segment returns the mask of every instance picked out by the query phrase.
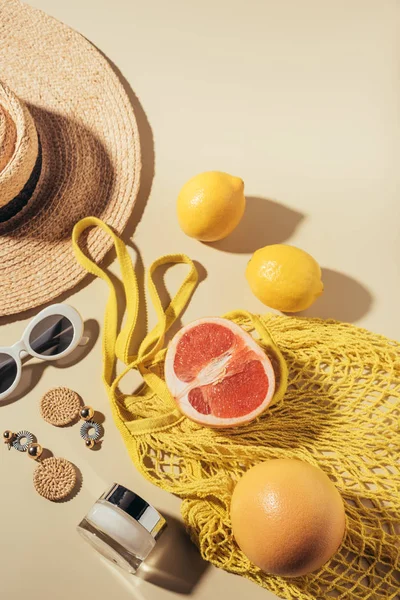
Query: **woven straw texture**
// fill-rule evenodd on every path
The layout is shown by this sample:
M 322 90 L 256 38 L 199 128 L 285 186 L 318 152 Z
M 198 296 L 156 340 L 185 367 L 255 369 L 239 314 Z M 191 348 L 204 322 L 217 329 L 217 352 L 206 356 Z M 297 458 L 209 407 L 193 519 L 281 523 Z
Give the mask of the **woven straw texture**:
M 74 259 L 71 247 L 70 234 L 74 224 L 83 216 L 91 214 L 101 217 L 119 232 L 123 230 L 131 213 L 138 192 L 140 175 L 140 151 L 138 130 L 132 107 L 120 82 L 103 56 L 82 36 L 40 11 L 15 0 L 0 0 L 0 32 L 1 78 L 27 105 L 38 131 L 42 155 L 42 167 L 39 180 L 28 204 L 14 217 L 0 224 L 0 288 L 0 316 L 18 313 L 49 301 L 76 285 L 86 274 Z M 88 235 L 89 254 L 98 262 L 103 258 L 111 243 L 100 230 Z M 7 160 L 9 141 L 4 131 L 9 114 L 1 110 L 0 134 L 5 145 L 0 163 Z
M 21 191 L 28 181 L 33 170 L 38 156 L 38 136 L 34 122 L 27 108 L 6 85 L 0 84 L 0 203 L 0 207 L 4 206 L 14 199 Z
M 158 317 L 158 324 L 141 343 L 137 354 L 129 355 L 137 320 L 139 291 L 133 268 L 124 244 L 103 224 L 88 218 L 74 228 L 74 248 L 80 264 L 106 281 L 110 289 L 104 328 L 104 378 L 116 422 L 136 467 L 151 482 L 183 499 L 181 511 L 188 530 L 204 558 L 219 567 L 248 578 L 285 599 L 395 600 L 400 598 L 400 344 L 354 326 L 333 321 L 268 315 L 259 318 L 239 310 L 226 316 L 257 337 L 261 346 L 269 353 L 271 341 L 275 341 L 288 366 L 288 385 L 286 394 L 261 416 L 250 424 L 229 430 L 214 430 L 195 424 L 179 413 L 163 382 L 164 348 L 165 334 L 187 304 L 198 277 L 192 261 L 183 255 L 160 257 L 150 268 L 148 275 L 149 292 Z M 296 458 L 320 467 L 336 485 L 345 502 L 347 521 L 346 536 L 338 552 L 322 569 L 305 577 L 286 579 L 265 574 L 249 562 L 234 541 L 229 514 L 230 500 L 235 483 L 250 466 L 272 458 Z M 121 332 L 117 336 L 118 308 L 114 284 L 107 274 L 86 258 L 78 247 L 79 236 L 92 224 L 107 230 L 117 248 L 127 300 L 127 319 Z M 164 311 L 152 275 L 159 266 L 182 262 L 190 266 L 190 272 L 168 307 Z M 146 383 L 135 395 L 123 395 L 118 388 L 119 381 L 132 367 L 139 370 Z M 126 364 L 126 369 L 116 378 L 114 372 L 116 356 Z
M 39 494 L 50 501 L 59 501 L 64 499 L 72 493 L 77 482 L 77 477 L 75 468 L 70 462 L 62 458 L 50 457 L 42 461 L 35 470 L 33 478 L 34 487 Z
M 69 388 L 63 387 L 57 387 L 49 390 L 42 398 L 40 402 L 40 412 L 43 419 L 52 425 L 61 427 L 71 424 L 79 417 L 79 411 L 83 404 L 78 394 Z

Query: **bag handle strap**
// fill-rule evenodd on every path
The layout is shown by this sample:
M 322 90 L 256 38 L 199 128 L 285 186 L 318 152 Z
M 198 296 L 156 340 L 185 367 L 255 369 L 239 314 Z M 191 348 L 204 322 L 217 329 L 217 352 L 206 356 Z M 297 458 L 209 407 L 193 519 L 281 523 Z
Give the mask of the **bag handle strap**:
M 129 355 L 132 339 L 138 319 L 139 297 L 137 280 L 132 262 L 124 243 L 108 225 L 96 217 L 86 217 L 77 223 L 73 229 L 72 238 L 73 249 L 78 262 L 90 273 L 99 277 L 107 283 L 110 292 L 106 307 L 103 338 L 103 378 L 110 392 L 116 395 L 118 383 L 131 368 L 138 368 L 148 382 L 156 393 L 161 392 L 160 381 L 166 389 L 163 381 L 146 369 L 145 364 L 152 360 L 163 346 L 166 333 L 184 309 L 197 283 L 198 277 L 197 271 L 192 261 L 185 254 L 174 254 L 161 257 L 151 265 L 148 276 L 148 284 L 151 300 L 157 313 L 158 323 L 142 342 L 137 355 Z M 83 252 L 79 245 L 79 239 L 85 230 L 94 226 L 100 228 L 110 236 L 115 247 L 120 267 L 124 291 L 127 316 L 125 325 L 118 335 L 118 302 L 115 286 L 111 278 L 104 269 L 99 266 Z M 154 280 L 154 273 L 161 265 L 185 263 L 190 267 L 189 272 L 178 291 L 168 306 L 164 311 Z M 117 358 L 125 363 L 127 367 L 113 382 Z M 160 395 L 166 396 L 165 388 Z
M 170 328 L 183 311 L 187 304 L 196 286 L 198 279 L 198 274 L 194 264 L 190 258 L 183 254 L 165 255 L 154 261 L 149 270 L 147 283 L 150 292 L 150 296 L 158 318 L 158 323 L 148 334 L 141 343 L 138 353 L 139 362 L 144 364 L 153 358 L 162 348 L 164 344 L 165 335 Z M 173 298 L 165 311 L 164 310 L 154 280 L 154 273 L 159 267 L 170 264 L 179 264 L 182 263 L 187 264 L 190 268 L 189 272 L 178 291 Z
M 137 355 L 129 355 L 131 343 L 138 317 L 138 307 L 139 301 L 138 284 L 133 265 L 125 245 L 110 227 L 96 217 L 87 217 L 78 222 L 74 228 L 72 236 L 73 248 L 78 262 L 89 272 L 105 281 L 110 291 L 105 313 L 103 337 L 103 378 L 111 401 L 120 421 L 124 426 L 122 430 L 124 437 L 164 430 L 184 418 L 176 406 L 163 379 L 149 367 L 163 358 L 165 334 L 184 309 L 197 283 L 198 275 L 193 262 L 184 254 L 167 255 L 156 260 L 150 267 L 147 280 L 151 299 L 158 318 L 157 324 L 147 335 L 140 345 Z M 88 227 L 99 227 L 111 237 L 116 250 L 121 272 L 127 314 L 126 323 L 118 335 L 118 305 L 116 289 L 111 278 L 104 269 L 99 266 L 83 252 L 79 246 L 80 237 Z M 133 368 L 138 369 L 144 380 L 153 392 L 163 400 L 167 410 L 163 415 L 125 422 L 123 410 L 118 401 L 119 393 L 118 387 L 120 380 Z M 161 265 L 185 263 L 190 267 L 189 272 L 178 291 L 168 306 L 164 311 L 154 280 L 154 273 Z M 225 316 L 234 320 L 248 319 L 265 343 L 275 345 L 269 331 L 259 318 L 245 311 L 236 311 Z M 275 346 L 275 351 L 280 358 L 281 368 L 280 388 L 275 396 L 281 398 L 286 387 L 287 369 L 279 351 Z M 115 376 L 115 369 L 118 358 L 127 365 L 120 375 Z
M 88 217 L 79 221 L 74 227 L 72 234 L 72 245 L 77 260 L 86 271 L 104 280 L 109 288 L 109 296 L 106 307 L 105 314 L 103 340 L 103 377 L 107 387 L 111 386 L 117 356 L 123 362 L 127 361 L 127 353 L 137 320 L 138 312 L 138 286 L 136 276 L 126 246 L 110 227 L 96 217 Z M 89 227 L 99 227 L 111 237 L 115 247 L 120 266 L 124 289 L 127 315 L 126 324 L 118 336 L 118 306 L 117 293 L 113 281 L 106 271 L 96 264 L 92 259 L 85 255 L 79 245 L 79 238 Z

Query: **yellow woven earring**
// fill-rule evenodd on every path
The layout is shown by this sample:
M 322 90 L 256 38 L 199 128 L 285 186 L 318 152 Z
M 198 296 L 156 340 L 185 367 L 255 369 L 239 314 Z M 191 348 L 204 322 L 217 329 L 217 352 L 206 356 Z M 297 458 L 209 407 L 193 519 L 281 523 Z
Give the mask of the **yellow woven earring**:
M 23 430 L 17 433 L 7 430 L 3 434 L 3 440 L 10 448 L 12 447 L 19 452 L 26 452 L 28 456 L 39 463 L 33 474 L 33 484 L 39 495 L 51 501 L 59 501 L 68 497 L 73 491 L 77 482 L 77 474 L 74 465 L 65 459 L 52 456 L 48 458 L 42 459 L 43 450 L 42 446 L 34 441 L 34 436 L 29 431 Z
M 101 424 L 94 419 L 95 412 L 93 408 L 87 405 L 83 406 L 80 396 L 71 389 L 64 387 L 57 387 L 49 390 L 42 398 L 40 404 L 40 409 L 41 415 L 45 421 L 55 426 L 60 427 L 73 424 L 76 420 L 80 419 L 84 421 L 80 429 L 80 434 L 87 448 L 92 449 L 102 436 L 104 432 Z

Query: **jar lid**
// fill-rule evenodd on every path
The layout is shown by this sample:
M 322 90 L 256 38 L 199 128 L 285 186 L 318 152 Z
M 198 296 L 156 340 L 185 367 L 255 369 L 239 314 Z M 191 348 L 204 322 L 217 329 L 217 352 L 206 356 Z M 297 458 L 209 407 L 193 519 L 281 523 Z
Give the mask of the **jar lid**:
M 166 521 L 162 515 L 152 506 L 138 495 L 121 485 L 116 483 L 99 498 L 117 507 L 122 511 L 137 521 L 141 525 L 156 539 L 166 526 Z

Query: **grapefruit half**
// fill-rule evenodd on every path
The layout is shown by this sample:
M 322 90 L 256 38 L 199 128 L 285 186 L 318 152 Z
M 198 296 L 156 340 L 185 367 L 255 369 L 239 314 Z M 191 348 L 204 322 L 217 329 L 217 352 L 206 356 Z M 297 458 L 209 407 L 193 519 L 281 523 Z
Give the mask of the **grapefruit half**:
M 166 384 L 182 413 L 198 423 L 212 427 L 231 427 L 249 422 L 262 413 L 271 402 L 275 389 L 275 376 L 271 361 L 253 338 L 238 325 L 224 318 L 205 318 L 193 322 L 180 330 L 169 345 L 165 362 L 165 372 Z

